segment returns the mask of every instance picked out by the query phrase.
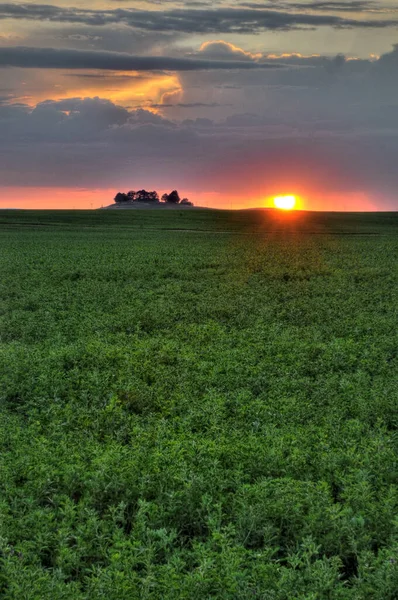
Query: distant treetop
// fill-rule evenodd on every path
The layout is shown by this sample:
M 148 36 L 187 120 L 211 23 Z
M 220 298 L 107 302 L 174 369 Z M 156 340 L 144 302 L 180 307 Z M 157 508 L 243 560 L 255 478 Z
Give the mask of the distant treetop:
M 173 190 L 168 194 L 166 193 L 162 195 L 161 200 L 159 200 L 159 194 L 155 191 L 147 191 L 143 189 L 138 191 L 131 190 L 126 193 L 118 192 L 113 201 L 118 204 L 138 202 L 155 203 L 167 203 L 176 205 L 178 204 L 186 206 L 193 206 L 193 203 L 186 198 L 181 199 L 177 190 Z
M 179 204 L 180 202 L 180 197 L 177 190 L 174 190 L 169 193 L 171 194 L 166 194 L 163 196 L 165 200 L 163 201 L 174 204 Z
M 128 202 L 130 199 L 128 195 L 129 194 L 118 192 L 115 197 L 114 200 L 114 202 L 118 204 L 126 202 Z

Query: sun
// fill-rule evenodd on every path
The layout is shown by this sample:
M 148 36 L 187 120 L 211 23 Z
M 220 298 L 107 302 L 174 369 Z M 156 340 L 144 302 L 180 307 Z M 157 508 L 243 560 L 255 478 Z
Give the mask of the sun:
M 284 196 L 277 196 L 273 198 L 273 201 L 276 208 L 284 210 L 291 210 L 295 208 L 296 202 L 296 196 L 292 195 L 286 195 Z

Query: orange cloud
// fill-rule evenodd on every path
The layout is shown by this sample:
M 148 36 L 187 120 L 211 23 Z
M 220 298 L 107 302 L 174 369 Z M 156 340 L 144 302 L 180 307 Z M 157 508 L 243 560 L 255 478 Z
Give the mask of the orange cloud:
M 254 60 L 260 59 L 263 55 L 260 53 L 252 53 L 241 48 L 237 46 L 232 43 L 221 40 L 215 40 L 211 41 L 207 41 L 202 44 L 199 49 L 199 52 L 210 54 L 216 53 L 218 56 L 222 54 L 226 56 L 231 55 L 235 58 L 244 58 Z
M 22 93 L 16 93 L 14 101 L 18 103 L 22 101 L 32 107 L 45 100 L 59 100 L 80 97 L 100 97 L 111 101 L 121 106 L 134 108 L 143 107 L 148 107 L 152 104 L 160 103 L 164 94 L 171 93 L 181 89 L 178 75 L 170 73 L 120 72 L 81 71 L 69 73 L 58 71 L 37 70 L 33 73 L 28 73 L 26 79 L 20 83 Z

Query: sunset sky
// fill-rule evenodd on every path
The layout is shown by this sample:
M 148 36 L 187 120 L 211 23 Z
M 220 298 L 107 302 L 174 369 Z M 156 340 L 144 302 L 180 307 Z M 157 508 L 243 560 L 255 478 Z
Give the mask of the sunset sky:
M 110 204 L 116 192 L 142 188 L 166 191 L 175 188 L 199 205 L 236 208 L 270 205 L 272 195 L 298 194 L 301 208 L 320 210 L 398 210 L 398 46 L 398 1 L 276 0 L 265 1 L 83 0 L 56 0 L 48 4 L 33 2 L 0 4 L 0 208 L 89 208 Z

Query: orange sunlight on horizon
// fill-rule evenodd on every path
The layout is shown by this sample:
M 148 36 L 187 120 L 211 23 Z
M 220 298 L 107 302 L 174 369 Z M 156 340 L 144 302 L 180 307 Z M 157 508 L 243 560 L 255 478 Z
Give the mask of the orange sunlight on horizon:
M 103 188 L 65 187 L 0 187 L 0 209 L 18 208 L 24 209 L 93 209 L 112 204 L 115 194 L 121 189 L 129 187 L 122 184 L 119 186 Z M 335 211 L 364 212 L 382 210 L 394 210 L 391 204 L 386 202 L 382 208 L 373 198 L 364 193 L 335 194 L 312 193 L 308 195 L 295 195 L 296 201 L 293 213 L 298 210 L 319 211 Z M 180 194 L 188 197 L 197 206 L 220 209 L 240 209 L 269 208 L 275 206 L 273 201 L 276 196 L 262 196 L 258 194 L 245 196 L 215 191 L 208 192 L 203 190 L 184 188 L 178 187 Z M 159 195 L 168 190 L 158 186 Z M 144 182 L 139 182 L 144 187 L 152 187 Z
M 278 209 L 285 210 L 293 210 L 296 206 L 297 199 L 295 195 L 286 195 L 282 196 L 275 196 L 273 199 L 274 206 Z

